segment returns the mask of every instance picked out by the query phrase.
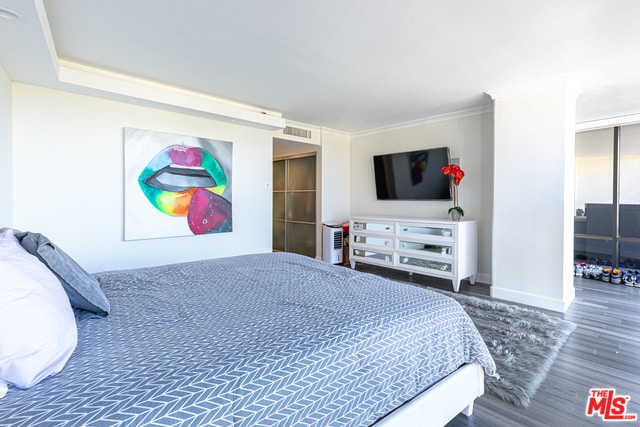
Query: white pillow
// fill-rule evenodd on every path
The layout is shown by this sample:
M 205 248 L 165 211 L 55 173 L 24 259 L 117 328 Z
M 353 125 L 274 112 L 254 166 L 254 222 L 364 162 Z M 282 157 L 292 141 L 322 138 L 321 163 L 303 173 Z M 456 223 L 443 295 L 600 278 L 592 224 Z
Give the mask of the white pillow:
M 34 256 L 25 251 L 10 230 L 0 233 L 0 326 L 0 394 L 0 398 L 11 384 L 19 388 L 29 388 L 46 378 L 62 370 L 77 345 L 77 329 L 72 308 L 60 282 L 51 271 Z

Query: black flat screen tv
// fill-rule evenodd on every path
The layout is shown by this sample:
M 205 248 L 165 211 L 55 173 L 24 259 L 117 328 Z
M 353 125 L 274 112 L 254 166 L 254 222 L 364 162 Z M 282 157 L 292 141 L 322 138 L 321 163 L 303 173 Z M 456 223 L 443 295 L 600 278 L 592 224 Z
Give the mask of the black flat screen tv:
M 449 164 L 449 147 L 439 147 L 413 151 L 378 155 L 374 155 L 374 170 L 377 200 L 451 200 L 452 196 L 450 175 L 444 175 L 441 168 Z

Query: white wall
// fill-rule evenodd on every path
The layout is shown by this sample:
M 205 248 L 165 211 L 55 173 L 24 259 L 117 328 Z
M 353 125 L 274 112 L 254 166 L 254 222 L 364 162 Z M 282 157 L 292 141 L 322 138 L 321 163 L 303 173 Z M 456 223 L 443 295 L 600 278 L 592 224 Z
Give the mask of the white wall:
M 155 265 L 247 253 L 271 251 L 271 230 L 272 132 L 150 108 L 20 84 L 14 84 L 13 101 L 14 171 L 14 228 L 43 232 L 90 272 Z M 123 127 L 129 127 L 229 141 L 233 141 L 233 232 L 209 235 L 130 241 L 123 241 Z
M 12 96 L 12 85 L 10 80 L 4 69 L 0 65 L 0 195 L 2 195 L 2 203 L 0 203 L 0 228 L 3 226 L 12 226 L 13 222 L 13 173 L 12 124 L 12 116 L 11 112 Z
M 459 158 L 465 177 L 459 187 L 459 204 L 465 211 L 464 219 L 473 219 L 478 221 L 479 228 L 478 267 L 479 271 L 478 282 L 491 283 L 492 192 L 493 188 L 492 174 L 493 166 L 493 115 L 489 113 L 480 114 L 428 123 L 368 135 L 356 136 L 351 139 L 350 215 L 379 215 L 424 218 L 448 219 L 448 209 L 453 206 L 453 201 L 380 201 L 376 200 L 373 166 L 373 156 L 377 154 L 408 151 L 436 147 L 449 146 L 451 158 Z
M 492 296 L 557 311 L 565 311 L 574 298 L 573 277 L 573 242 L 575 151 L 575 105 L 579 87 L 573 79 L 558 79 L 543 83 L 511 89 L 498 90 L 491 94 L 494 98 L 495 134 L 493 272 Z
M 350 138 L 346 135 L 334 132 L 323 130 L 321 141 L 321 168 L 322 172 L 321 181 L 321 185 L 322 223 L 348 221 L 349 216 L 350 194 Z

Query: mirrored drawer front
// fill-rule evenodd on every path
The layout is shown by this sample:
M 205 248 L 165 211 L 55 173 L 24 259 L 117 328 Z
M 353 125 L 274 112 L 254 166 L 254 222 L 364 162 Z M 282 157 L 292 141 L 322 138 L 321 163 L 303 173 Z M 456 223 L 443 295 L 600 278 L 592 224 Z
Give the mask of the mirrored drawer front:
M 393 256 L 390 254 L 388 254 L 372 251 L 361 249 L 354 249 L 353 254 L 357 256 L 366 258 L 370 260 L 375 260 L 392 265 L 393 261 Z
M 399 234 L 416 234 L 428 236 L 438 236 L 442 237 L 449 238 L 453 235 L 453 227 L 447 227 L 446 225 L 440 226 L 412 226 L 404 225 L 400 224 Z
M 428 260 L 401 255 L 400 254 L 399 259 L 400 264 L 409 266 L 418 267 L 425 269 L 451 273 L 453 270 L 452 263 L 444 261 Z
M 382 232 L 393 233 L 393 224 L 386 223 L 366 222 L 362 222 L 354 221 L 353 226 L 351 231 L 367 231 Z
M 449 257 L 453 256 L 453 245 L 444 243 L 440 244 L 433 244 L 421 242 L 413 242 L 415 241 L 400 239 L 398 250 L 413 250 L 434 255 L 440 255 L 445 257 Z
M 354 243 L 358 243 L 376 246 L 390 247 L 389 248 L 393 247 L 393 239 L 389 238 L 376 237 L 363 235 L 354 235 Z

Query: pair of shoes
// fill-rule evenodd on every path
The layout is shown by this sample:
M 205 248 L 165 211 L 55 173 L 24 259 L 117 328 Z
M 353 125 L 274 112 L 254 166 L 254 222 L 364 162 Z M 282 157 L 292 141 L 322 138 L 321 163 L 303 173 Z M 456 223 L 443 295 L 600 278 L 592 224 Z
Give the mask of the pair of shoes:
M 574 269 L 574 275 L 577 277 L 582 277 L 584 276 L 584 272 L 586 268 L 587 265 L 586 262 L 581 262 L 577 264 L 575 264 Z
M 603 273 L 603 267 L 595 265 L 590 264 L 586 266 L 584 266 L 583 273 L 583 277 L 585 278 L 597 280 L 601 280 Z
M 634 280 L 635 282 L 637 276 L 628 271 L 622 275 L 622 283 L 627 286 L 634 286 Z
M 633 281 L 631 285 L 629 286 L 640 287 L 640 272 L 636 271 L 632 271 L 629 273 L 631 273 L 633 277 Z
M 618 269 L 614 268 L 611 272 L 611 279 L 610 279 L 612 284 L 620 284 L 621 282 L 621 271 Z

